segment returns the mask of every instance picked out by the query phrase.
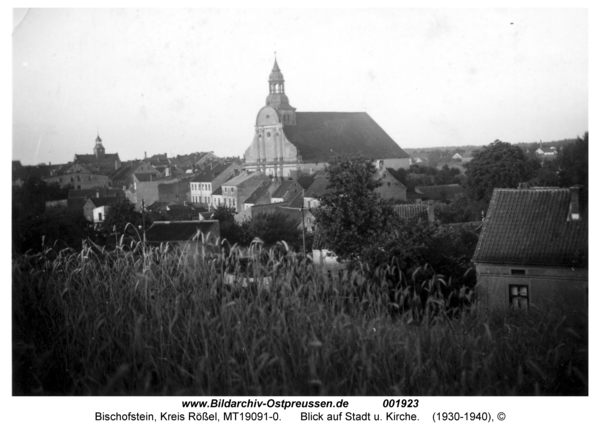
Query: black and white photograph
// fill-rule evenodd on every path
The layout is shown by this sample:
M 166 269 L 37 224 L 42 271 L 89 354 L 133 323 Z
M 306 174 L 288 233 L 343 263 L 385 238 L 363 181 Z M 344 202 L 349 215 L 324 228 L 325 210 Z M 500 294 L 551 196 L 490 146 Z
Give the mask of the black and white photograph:
M 10 397 L 119 397 L 123 407 L 98 408 L 79 425 L 146 420 L 174 426 L 171 421 L 219 421 L 262 420 L 291 425 L 315 421 L 384 423 L 461 421 L 508 422 L 512 414 L 492 405 L 505 399 L 527 403 L 535 397 L 588 398 L 590 391 L 588 260 L 589 12 L 587 8 L 301 8 L 258 7 L 220 8 L 12 8 L 11 73 L 12 198 L 10 269 L 10 383 Z M 161 411 L 129 407 L 124 397 L 180 397 L 195 402 L 194 411 L 171 400 Z M 488 408 L 465 408 L 466 401 L 425 413 L 422 406 L 432 397 L 477 397 L 489 399 Z M 359 398 L 378 407 L 360 408 Z

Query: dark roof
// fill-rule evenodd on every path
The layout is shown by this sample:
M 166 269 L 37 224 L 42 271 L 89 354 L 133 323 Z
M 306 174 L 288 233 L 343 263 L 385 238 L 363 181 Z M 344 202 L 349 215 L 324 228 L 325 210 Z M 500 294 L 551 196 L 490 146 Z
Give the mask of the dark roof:
M 588 249 L 588 223 L 587 210 L 583 210 L 578 221 L 569 220 L 571 196 L 570 189 L 495 189 L 473 259 L 474 262 L 483 263 L 580 267 L 587 267 Z
M 274 198 L 284 198 L 285 201 L 286 194 L 288 198 L 296 195 L 301 188 L 296 181 L 292 180 L 284 180 L 281 184 L 273 193 L 271 197 Z M 296 193 L 293 192 L 296 191 Z
M 315 176 L 316 175 L 312 174 L 305 173 L 298 177 L 297 181 L 304 190 L 307 190 L 312 184 L 314 182 Z
M 75 154 L 75 161 L 80 163 L 86 167 L 99 172 L 103 172 L 107 173 L 115 170 L 115 162 L 120 160 L 117 152 L 116 154 L 105 154 L 103 158 L 97 158 L 95 154 Z
M 213 193 L 212 191 L 212 195 L 222 195 L 222 188 L 220 185 Z
M 198 221 L 155 221 L 152 225 L 146 232 L 146 240 L 150 242 L 164 242 L 187 241 L 192 239 L 201 233 L 207 235 L 218 221 Z
M 116 170 L 110 175 L 111 180 L 117 181 L 121 181 L 125 180 L 131 176 L 135 171 L 139 167 L 144 163 L 139 161 L 135 162 L 123 164 Z
M 249 204 L 254 204 L 258 203 L 261 199 L 267 195 L 270 187 L 271 187 L 271 180 L 266 180 L 261 183 L 249 197 L 242 203 Z
M 317 198 L 325 194 L 328 185 L 328 181 L 326 177 L 318 176 L 320 177 L 316 177 L 313 183 L 309 189 L 305 191 L 304 197 Z
M 409 158 L 408 154 L 366 113 L 362 112 L 296 112 L 296 125 L 284 125 L 284 133 L 288 140 L 294 144 L 298 150 L 303 162 L 328 162 L 331 156 L 359 153 L 369 158 L 379 159 L 398 158 Z
M 228 163 L 226 164 L 219 164 L 215 165 L 211 168 L 209 167 L 205 169 L 194 177 L 190 182 L 199 183 L 206 183 L 210 182 L 228 168 L 232 163 Z
M 415 187 L 415 191 L 420 193 L 423 195 L 419 198 L 426 198 L 432 200 L 451 200 L 455 195 L 465 193 L 465 189 L 457 184 L 452 184 L 448 185 L 422 186 Z
M 299 192 L 291 201 L 287 202 L 286 206 L 292 208 L 302 208 L 303 206 L 304 199 L 303 198 L 303 193 Z

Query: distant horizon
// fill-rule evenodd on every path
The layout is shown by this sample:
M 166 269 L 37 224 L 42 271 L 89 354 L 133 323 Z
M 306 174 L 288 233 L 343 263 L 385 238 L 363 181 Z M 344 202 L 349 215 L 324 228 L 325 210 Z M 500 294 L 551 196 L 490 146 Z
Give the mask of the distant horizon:
M 479 147 L 486 146 L 494 142 L 488 142 L 490 143 L 479 145 L 456 145 L 436 146 L 424 147 L 420 146 L 410 147 L 400 147 L 403 149 L 408 149 L 412 150 L 416 149 L 423 150 L 433 150 L 441 148 L 448 148 Z M 583 133 L 572 138 L 556 139 L 539 142 L 507 142 L 513 144 L 536 144 L 541 143 L 542 145 L 557 142 L 572 140 L 574 140 L 583 135 Z M 72 162 L 72 160 L 64 162 L 46 162 L 42 161 L 36 164 L 26 164 L 22 163 L 23 166 L 29 166 L 52 165 L 60 165 Z M 204 152 L 212 152 L 210 151 L 194 151 L 194 152 L 169 155 L 167 151 L 167 158 L 173 158 L 179 156 L 184 156 Z M 212 151 L 218 158 L 243 158 L 243 154 L 239 155 L 221 155 L 213 151 Z M 145 159 L 143 158 L 136 158 L 122 159 L 121 162 L 138 161 Z M 165 152 L 158 152 L 149 154 L 147 158 L 161 154 L 165 154 Z M 85 152 L 81 152 L 78 154 L 88 154 Z M 12 161 L 20 161 L 22 160 L 14 159 Z M 91 150 L 89 154 L 94 153 Z M 108 153 L 114 153 L 109 151 Z
M 144 152 L 173 155 L 212 151 L 219 156 L 241 156 L 252 141 L 256 115 L 268 96 L 268 79 L 277 51 L 277 61 L 285 79 L 285 91 L 291 105 L 301 112 L 366 112 L 402 148 L 469 146 L 483 146 L 497 139 L 510 142 L 549 141 L 557 137 L 574 138 L 588 130 L 588 13 L 586 9 L 259 9 L 32 9 L 15 9 L 12 42 L 12 158 L 28 165 L 69 162 L 75 153 L 92 153 L 97 130 L 108 153 L 117 153 L 125 160 L 142 158 Z

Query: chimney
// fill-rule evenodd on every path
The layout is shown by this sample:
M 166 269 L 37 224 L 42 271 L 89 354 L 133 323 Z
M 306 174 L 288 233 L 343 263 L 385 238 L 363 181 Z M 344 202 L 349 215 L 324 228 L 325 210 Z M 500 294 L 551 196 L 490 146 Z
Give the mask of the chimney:
M 98 189 L 96 192 L 96 198 L 100 198 L 100 192 Z
M 147 159 L 147 153 L 145 150 L 144 155 L 144 159 Z
M 574 186 L 570 188 L 570 202 L 569 215 L 567 220 L 576 221 L 580 220 L 580 200 L 579 196 L 580 186 Z

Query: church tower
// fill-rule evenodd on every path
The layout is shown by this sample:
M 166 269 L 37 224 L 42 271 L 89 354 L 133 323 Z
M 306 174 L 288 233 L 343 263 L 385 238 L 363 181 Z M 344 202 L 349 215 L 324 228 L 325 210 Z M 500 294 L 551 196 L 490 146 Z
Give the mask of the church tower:
M 96 141 L 96 143 L 94 149 L 94 153 L 97 159 L 103 159 L 105 155 L 105 150 L 102 144 L 102 141 L 98 134 Z
M 269 94 L 266 99 L 266 105 L 261 108 L 256 118 L 254 140 L 244 155 L 246 168 L 251 171 L 259 170 L 269 176 L 279 179 L 290 176 L 292 171 L 298 169 L 298 152 L 295 146 L 286 139 L 284 132 L 284 127 L 296 127 L 296 109 L 289 104 L 289 100 L 285 92 L 284 79 L 276 59 L 268 79 L 269 89 Z
M 266 100 L 266 105 L 275 108 L 279 116 L 280 122 L 284 125 L 296 125 L 296 120 L 295 113 L 296 109 L 289 104 L 289 100 L 285 93 L 285 81 L 283 75 L 280 70 L 276 59 L 271 73 L 269 76 L 269 94 Z

